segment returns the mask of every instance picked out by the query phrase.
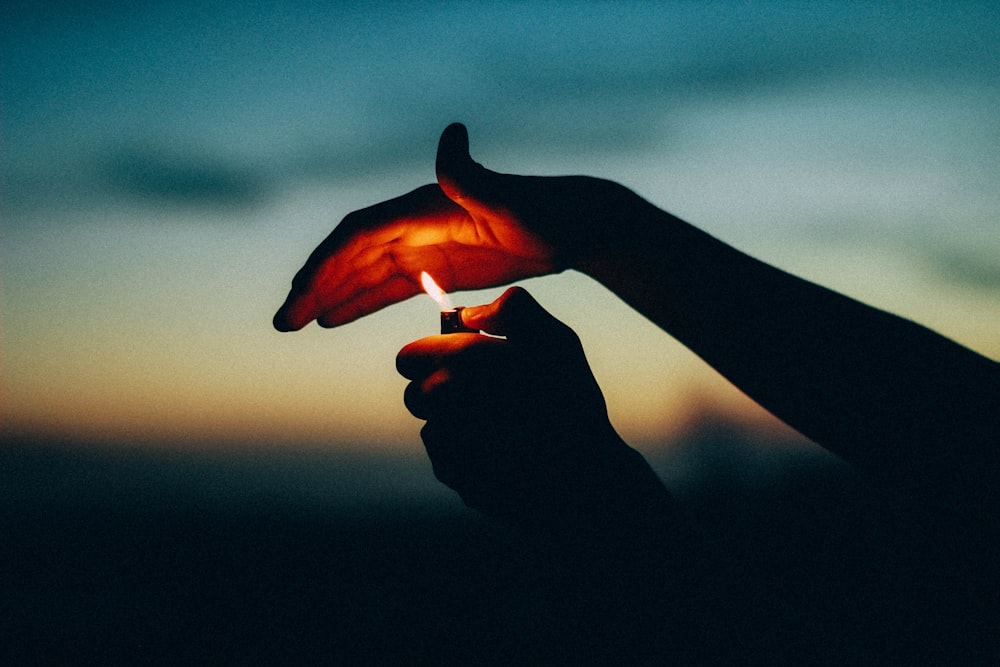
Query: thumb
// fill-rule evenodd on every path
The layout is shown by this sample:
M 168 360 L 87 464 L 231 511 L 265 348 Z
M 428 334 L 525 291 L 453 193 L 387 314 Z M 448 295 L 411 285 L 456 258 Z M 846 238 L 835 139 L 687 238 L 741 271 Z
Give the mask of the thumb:
M 467 326 L 494 335 L 505 336 L 512 342 L 535 342 L 543 340 L 551 341 L 554 337 L 561 339 L 567 336 L 576 337 L 571 329 L 546 311 L 525 289 L 516 286 L 510 288 L 502 295 L 490 304 L 465 308 L 460 311 L 463 323 Z
M 440 137 L 436 159 L 436 175 L 439 184 L 445 195 L 461 206 L 466 199 L 481 199 L 485 188 L 485 178 L 490 172 L 472 160 L 469 151 L 469 138 L 467 128 L 462 123 L 453 123 L 445 129 Z

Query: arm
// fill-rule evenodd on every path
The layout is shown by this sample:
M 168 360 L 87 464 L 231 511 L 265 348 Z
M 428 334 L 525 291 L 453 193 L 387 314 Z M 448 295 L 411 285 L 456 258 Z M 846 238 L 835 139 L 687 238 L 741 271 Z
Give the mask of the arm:
M 909 481 L 940 476 L 941 471 L 971 477 L 950 480 L 960 485 L 980 476 L 995 479 L 1000 432 L 1000 365 L 912 322 L 871 307 L 758 261 L 637 198 L 619 228 L 628 228 L 627 241 L 609 241 L 602 251 L 580 259 L 576 267 L 599 281 L 692 350 L 744 392 L 794 428 L 866 471 Z
M 492 172 L 471 160 L 465 127 L 452 124 L 442 135 L 437 158 L 438 183 L 348 216 L 315 251 L 296 277 L 286 302 L 274 317 L 277 329 L 296 330 L 315 318 L 322 326 L 340 325 L 418 293 L 417 275 L 426 268 L 447 290 L 483 288 L 573 268 L 592 276 L 707 361 L 753 399 L 820 444 L 872 473 L 908 481 L 940 479 L 939 469 L 953 476 L 953 487 L 965 484 L 961 477 L 970 474 L 978 489 L 998 477 L 996 444 L 1000 439 L 1000 372 L 998 364 L 917 325 L 795 277 L 748 256 L 655 207 L 617 183 L 588 177 L 528 177 Z

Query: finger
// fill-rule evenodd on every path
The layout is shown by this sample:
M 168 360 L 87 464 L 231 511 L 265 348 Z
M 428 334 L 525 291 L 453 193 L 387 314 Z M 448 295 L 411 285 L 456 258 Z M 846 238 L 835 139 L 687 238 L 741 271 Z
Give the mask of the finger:
M 462 321 L 465 326 L 478 329 L 490 334 L 506 337 L 513 342 L 532 342 L 576 337 L 572 330 L 545 310 L 525 289 L 517 286 L 510 288 L 496 300 L 490 304 L 465 308 L 461 312 Z
M 398 353 L 396 359 L 397 371 L 404 377 L 411 380 L 427 377 L 437 369 L 449 363 L 453 363 L 460 354 L 470 363 L 474 363 L 478 350 L 492 347 L 503 343 L 503 341 L 472 333 L 451 333 L 453 334 L 431 336 L 420 339 L 405 346 Z
M 451 372 L 445 368 L 440 368 L 425 378 L 415 380 L 407 385 L 404 391 L 404 406 L 418 419 L 428 419 L 440 410 L 435 409 L 437 404 L 442 402 L 441 396 L 446 393 L 447 384 L 451 381 Z
M 272 321 L 273 326 L 277 331 L 284 332 L 296 331 L 300 329 L 313 319 L 312 313 L 315 305 L 314 300 L 311 295 L 289 293 L 285 301 L 275 314 Z
M 432 466 L 433 473 L 440 482 L 456 490 L 463 487 L 462 483 L 467 474 L 466 470 L 467 466 L 461 448 L 463 444 L 458 439 L 456 430 L 453 424 L 443 420 L 430 420 L 421 429 L 420 434 Z
M 403 394 L 403 401 L 406 408 L 415 418 L 427 420 L 428 412 L 424 398 L 423 390 L 420 382 L 414 381 L 407 384 Z
M 468 210 L 476 209 L 476 202 L 484 199 L 487 191 L 488 177 L 495 174 L 472 160 L 469 151 L 469 138 L 467 128 L 460 123 L 453 123 L 445 129 L 440 137 L 436 159 L 436 174 L 440 187 L 449 198 Z

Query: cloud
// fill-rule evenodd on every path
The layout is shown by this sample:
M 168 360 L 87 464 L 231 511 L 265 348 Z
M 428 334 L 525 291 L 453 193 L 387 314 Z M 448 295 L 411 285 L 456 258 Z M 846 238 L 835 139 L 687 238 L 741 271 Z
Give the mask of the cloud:
M 107 164 L 104 173 L 110 188 L 136 198 L 160 203 L 204 207 L 243 207 L 255 205 L 268 196 L 272 189 L 270 181 L 261 170 L 219 159 L 181 153 L 173 153 L 148 148 L 126 150 L 112 157 Z
M 625 11 L 616 3 L 505 3 L 488 7 L 452 2 L 427 7 L 390 3 L 358 10 L 337 4 L 302 12 L 290 4 L 224 3 L 190 16 L 173 8 L 108 13 L 86 23 L 54 16 L 32 29 L 20 22 L 10 29 L 14 67 L 8 68 L 8 203 L 37 207 L 75 197 L 125 196 L 157 206 L 238 207 L 260 205 L 280 187 L 299 179 L 330 180 L 426 168 L 430 180 L 437 133 L 452 120 L 469 124 L 475 151 L 512 151 L 529 161 L 539 153 L 622 155 L 685 140 L 665 133 L 683 134 L 681 107 L 738 107 L 741 99 L 775 94 L 805 84 L 862 81 L 867 75 L 927 78 L 993 72 L 992 48 L 997 42 L 996 30 L 974 10 L 886 10 L 853 3 L 640 3 Z M 160 137 L 178 137 L 195 151 L 155 143 Z M 118 141 L 135 142 L 127 150 L 113 151 Z M 76 179 L 76 194 L 59 172 Z
M 1000 264 L 995 257 L 988 258 L 970 251 L 963 251 L 956 248 L 943 249 L 936 248 L 926 253 L 926 257 L 930 264 L 937 273 L 947 280 L 970 287 L 986 290 L 1000 290 Z

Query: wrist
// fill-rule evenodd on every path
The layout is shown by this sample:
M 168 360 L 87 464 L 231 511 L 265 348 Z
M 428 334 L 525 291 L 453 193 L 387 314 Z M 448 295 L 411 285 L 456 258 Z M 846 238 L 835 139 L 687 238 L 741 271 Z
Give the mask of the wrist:
M 642 228 L 642 222 L 648 215 L 648 208 L 655 208 L 630 189 L 614 181 L 593 178 L 586 183 L 587 196 L 581 198 L 577 224 L 573 229 L 567 253 L 568 267 L 589 274 L 591 267 L 617 261 L 632 250 Z
M 535 505 L 537 511 L 523 518 L 522 525 L 554 541 L 582 546 L 589 544 L 602 549 L 662 540 L 686 524 L 675 501 L 640 453 L 621 442 L 600 456 L 584 452 L 574 455 L 577 459 L 566 463 Z

